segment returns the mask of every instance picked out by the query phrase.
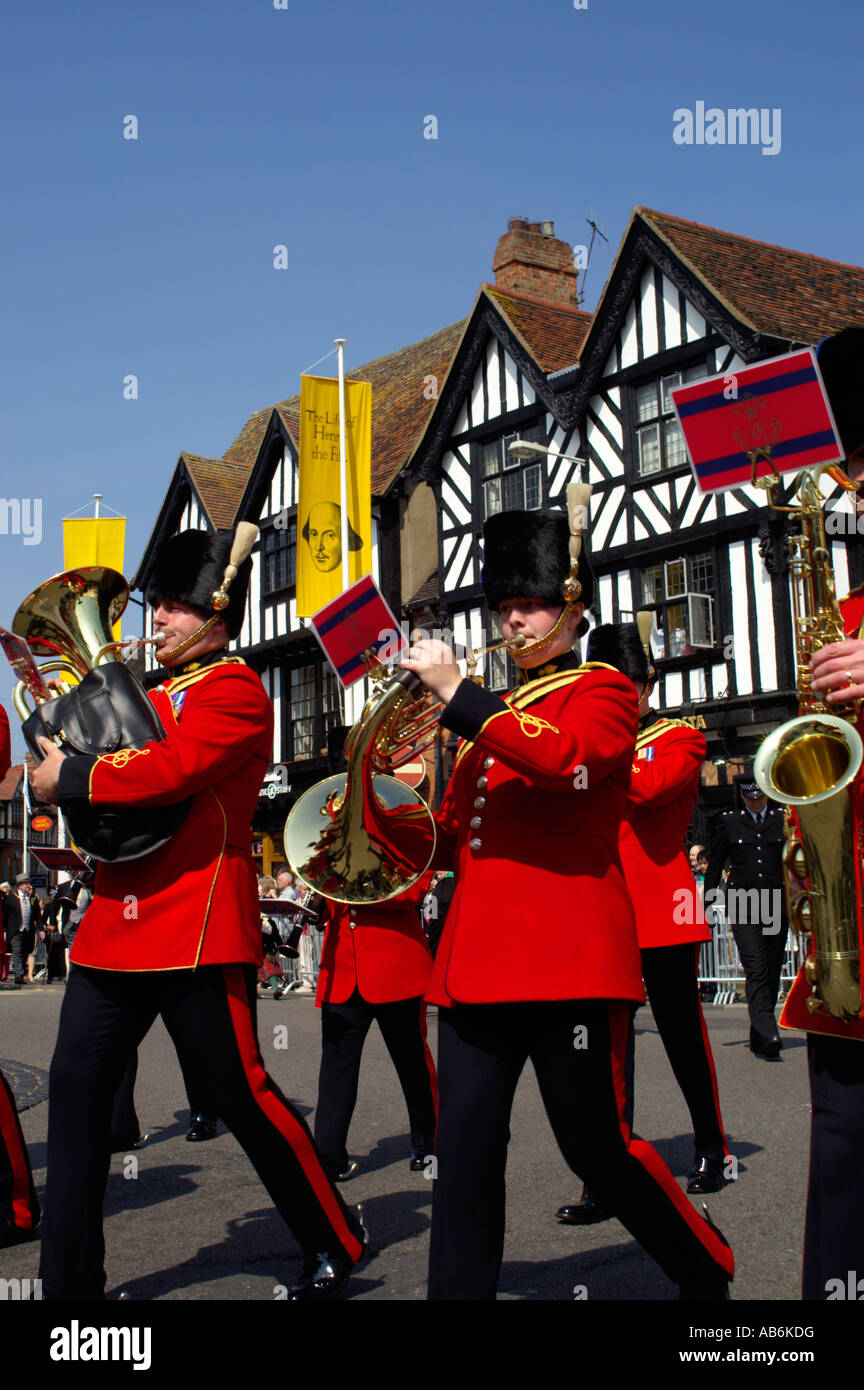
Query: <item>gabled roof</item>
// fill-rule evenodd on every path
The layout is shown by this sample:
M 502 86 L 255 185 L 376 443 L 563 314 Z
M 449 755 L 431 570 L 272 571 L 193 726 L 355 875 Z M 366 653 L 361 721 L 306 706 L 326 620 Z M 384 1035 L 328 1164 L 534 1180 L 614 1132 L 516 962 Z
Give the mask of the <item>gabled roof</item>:
M 384 492 L 411 454 L 434 408 L 435 397 L 428 394 L 426 378 L 435 377 L 439 394 L 463 334 L 466 320 L 460 321 L 418 342 L 347 372 L 346 379 L 369 381 L 372 386 L 372 493 L 378 497 Z M 225 460 L 250 466 L 257 458 L 274 406 L 254 413 L 226 453 Z M 300 397 L 299 393 L 275 405 L 295 446 L 299 448 L 299 421 Z
M 864 269 L 759 241 L 637 206 L 631 221 L 640 216 L 742 323 L 763 334 L 801 344 L 812 344 L 851 323 L 864 323 Z
M 514 332 L 544 372 L 553 372 L 576 363 L 592 323 L 592 315 L 575 307 L 570 309 L 517 293 L 502 290 L 492 284 L 484 284 L 482 288 L 496 304 Z
M 214 529 L 227 529 L 233 526 L 236 512 L 251 473 L 251 465 L 236 460 L 207 458 L 183 452 L 179 458 L 185 465 L 191 480 Z
M 12 800 L 20 784 L 25 768 L 24 764 L 11 766 L 5 775 L 0 781 L 0 801 L 8 802 Z

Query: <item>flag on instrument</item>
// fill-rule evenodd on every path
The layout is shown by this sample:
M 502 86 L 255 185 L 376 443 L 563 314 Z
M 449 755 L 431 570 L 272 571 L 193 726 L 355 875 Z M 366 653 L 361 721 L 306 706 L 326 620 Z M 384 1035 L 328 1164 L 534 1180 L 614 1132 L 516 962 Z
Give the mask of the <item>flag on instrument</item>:
M 98 565 L 113 569 L 123 575 L 126 518 L 121 516 L 63 519 L 64 569 L 68 570 Z M 112 629 L 116 641 L 121 637 L 121 623 L 119 619 Z
M 367 575 L 311 617 L 311 625 L 322 648 L 343 686 L 347 688 L 364 676 L 366 669 L 363 654 L 370 649 L 379 655 L 385 646 L 388 661 L 409 647 L 407 641 L 402 637 L 399 624 L 371 576 Z
M 753 481 L 753 467 L 747 451 L 770 450 L 770 458 L 757 459 L 756 478 L 785 473 L 842 460 L 844 455 L 813 349 L 804 349 L 674 388 L 670 392 L 681 427 L 696 482 L 702 492 L 724 491 Z
M 340 463 L 339 392 L 337 379 L 303 376 L 301 382 L 298 531 L 297 538 L 297 615 L 309 616 L 342 592 L 341 508 L 347 503 L 340 495 Z M 345 381 L 346 418 L 345 423 L 346 452 L 349 582 L 355 581 L 372 571 L 371 525 L 371 423 L 372 393 L 370 383 Z

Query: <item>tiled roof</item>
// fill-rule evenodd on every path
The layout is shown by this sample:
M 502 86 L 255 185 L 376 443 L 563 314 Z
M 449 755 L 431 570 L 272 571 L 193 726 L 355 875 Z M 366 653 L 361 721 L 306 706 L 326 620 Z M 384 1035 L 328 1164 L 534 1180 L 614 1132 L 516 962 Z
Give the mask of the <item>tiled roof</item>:
M 523 344 L 544 372 L 552 372 L 576 364 L 592 323 L 592 315 L 576 308 L 569 309 L 510 291 L 505 291 L 486 283 L 483 288 L 498 306 Z
M 418 588 L 414 594 L 404 602 L 403 606 L 407 608 L 431 601 L 437 601 L 440 597 L 439 571 L 437 567 Z
M 12 800 L 19 786 L 24 770 L 24 764 L 11 766 L 5 775 L 0 781 L 0 801 L 8 802 Z
M 864 269 L 755 240 L 637 206 L 632 217 L 640 216 L 738 318 L 758 332 L 797 343 L 811 344 L 851 323 L 864 324 Z
M 372 388 L 372 495 L 380 496 L 410 456 L 435 406 L 435 398 L 426 399 L 427 377 L 435 376 L 439 395 L 466 325 L 467 320 L 462 320 L 416 343 L 346 372 L 346 379 L 370 381 Z M 255 412 L 226 453 L 226 459 L 250 465 L 256 457 L 271 415 L 271 408 Z M 295 445 L 299 445 L 300 394 L 279 402 L 276 406 Z
M 228 529 L 233 526 L 237 510 L 251 472 L 251 464 L 237 460 L 205 458 L 184 452 L 181 456 L 211 522 L 215 529 Z

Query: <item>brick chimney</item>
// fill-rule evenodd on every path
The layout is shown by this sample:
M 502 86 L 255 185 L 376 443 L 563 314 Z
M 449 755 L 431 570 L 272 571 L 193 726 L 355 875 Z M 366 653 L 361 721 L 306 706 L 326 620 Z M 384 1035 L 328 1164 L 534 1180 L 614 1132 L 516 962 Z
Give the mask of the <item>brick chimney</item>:
M 524 218 L 509 219 L 507 232 L 498 239 L 493 264 L 496 287 L 569 308 L 576 308 L 579 273 L 574 264 L 573 250 L 569 244 L 556 238 L 552 221 L 530 223 Z

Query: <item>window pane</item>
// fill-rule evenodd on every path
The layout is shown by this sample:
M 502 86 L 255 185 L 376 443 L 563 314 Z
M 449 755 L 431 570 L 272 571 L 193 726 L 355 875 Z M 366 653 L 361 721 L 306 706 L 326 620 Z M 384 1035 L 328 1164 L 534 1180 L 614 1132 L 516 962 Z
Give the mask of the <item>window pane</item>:
M 710 593 L 714 588 L 713 565 L 711 553 L 703 553 L 689 558 L 690 578 L 689 590 L 700 593 Z
M 670 389 L 678 386 L 683 382 L 680 373 L 675 373 L 663 378 L 661 384 L 662 410 L 663 415 L 674 413 L 674 408 L 672 400 L 669 394 Z
M 682 379 L 685 383 L 704 378 L 707 374 L 706 368 L 704 363 L 698 363 L 686 368 L 682 374 Z
M 693 647 L 710 647 L 714 646 L 713 623 L 713 602 L 710 596 L 699 594 L 691 594 L 688 599 L 689 605 L 689 628 Z
M 666 467 L 671 468 L 688 461 L 683 435 L 676 419 L 664 421 Z
M 688 655 L 690 647 L 687 624 L 688 612 L 686 603 L 670 604 L 666 611 L 666 623 L 668 635 L 669 656 L 674 657 Z
M 638 387 L 636 391 L 636 403 L 637 423 L 641 423 L 655 418 L 658 414 L 657 403 L 657 392 L 656 383 L 653 382 L 647 385 Z
M 665 581 L 667 598 L 684 594 L 686 590 L 686 571 L 684 559 L 665 562 Z
M 514 474 L 510 473 L 504 475 L 502 479 L 503 485 L 503 510 L 521 510 L 524 506 L 523 475 L 519 472 Z
M 501 440 L 496 440 L 480 445 L 481 476 L 487 477 L 498 472 L 501 467 Z
M 642 601 L 649 604 L 659 601 L 664 597 L 663 588 L 663 574 L 661 565 L 655 565 L 642 570 L 641 574 L 642 590 Z
M 293 753 L 295 761 L 315 756 L 314 733 L 315 670 L 313 665 L 291 670 L 290 687 L 291 698 L 290 707 Z
M 541 469 L 540 465 L 531 465 L 524 470 L 525 509 L 530 510 L 540 508 L 542 499 Z
M 487 667 L 486 684 L 490 690 L 504 690 L 508 689 L 507 672 L 507 652 L 502 648 L 487 655 Z
M 501 499 L 501 479 L 497 478 L 484 483 L 484 514 L 487 518 L 492 515 L 498 513 L 502 510 Z
M 508 445 L 518 437 L 515 433 L 505 436 L 502 442 L 502 449 L 503 465 L 504 469 L 520 468 L 522 460 L 510 453 Z
M 661 470 L 659 431 L 657 424 L 639 430 L 637 436 L 639 459 L 639 472 L 644 476 Z

